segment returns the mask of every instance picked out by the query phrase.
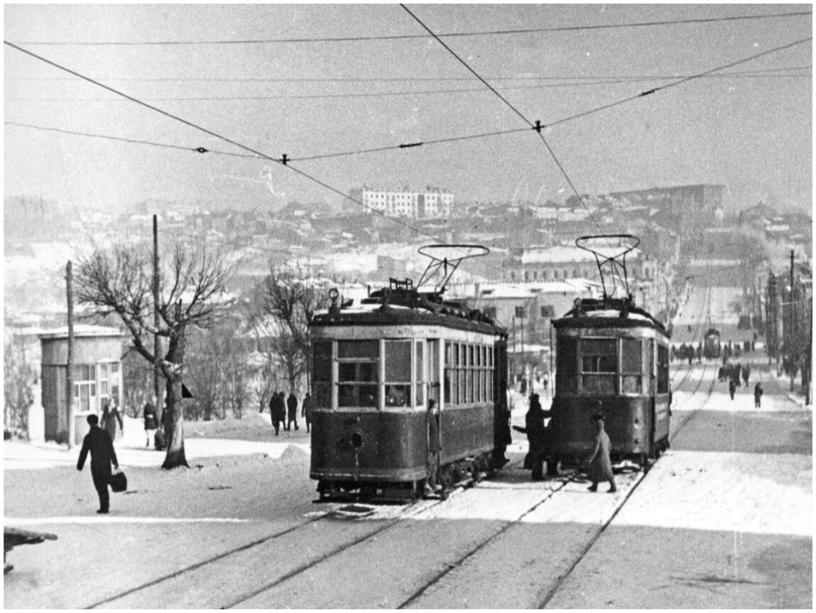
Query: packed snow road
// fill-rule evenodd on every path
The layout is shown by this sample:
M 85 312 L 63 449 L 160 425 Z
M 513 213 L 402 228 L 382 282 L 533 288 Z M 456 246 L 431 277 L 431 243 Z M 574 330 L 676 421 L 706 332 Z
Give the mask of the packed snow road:
M 89 477 L 66 466 L 43 470 L 5 470 L 6 523 L 57 533 L 60 540 L 13 550 L 14 571 L 5 577 L 5 606 L 61 608 L 394 608 L 811 607 L 811 413 L 790 400 L 768 369 L 755 368 L 768 390 L 759 411 L 748 388 L 740 389 L 733 400 L 704 363 L 674 374 L 675 402 L 671 450 L 647 473 L 621 473 L 618 494 L 589 493 L 584 482 L 563 477 L 535 484 L 519 466 L 526 446 L 521 440 L 513 446 L 513 463 L 491 480 L 457 491 L 446 501 L 428 500 L 397 506 L 314 504 L 314 484 L 308 480 L 308 458 L 298 453 L 203 459 L 192 470 L 164 472 L 151 468 L 129 468 L 133 494 L 114 497 L 111 517 L 90 517 L 93 492 Z

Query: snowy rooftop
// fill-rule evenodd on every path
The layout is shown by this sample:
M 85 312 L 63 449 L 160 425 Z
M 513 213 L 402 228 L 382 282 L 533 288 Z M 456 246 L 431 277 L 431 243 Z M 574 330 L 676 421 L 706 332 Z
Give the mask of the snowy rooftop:
M 555 246 L 546 248 L 530 248 L 523 253 L 521 259 L 522 264 L 531 263 L 554 263 L 595 261 L 595 257 L 589 252 L 576 246 Z M 638 258 L 640 254 L 639 249 L 635 249 L 627 254 L 627 260 L 631 261 Z
M 125 335 L 117 328 L 113 327 L 97 326 L 85 324 L 73 325 L 73 334 L 77 337 L 96 337 L 115 336 L 122 337 Z M 67 338 L 68 334 L 68 326 L 56 327 L 58 328 L 42 329 L 39 333 L 39 337 L 43 339 L 56 338 Z

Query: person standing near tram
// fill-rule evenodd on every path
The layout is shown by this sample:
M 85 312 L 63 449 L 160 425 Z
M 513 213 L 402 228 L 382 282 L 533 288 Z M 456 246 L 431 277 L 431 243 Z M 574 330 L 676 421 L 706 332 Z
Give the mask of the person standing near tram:
M 543 470 L 543 464 L 546 458 L 547 444 L 547 434 L 546 427 L 544 422 L 545 418 L 550 416 L 551 411 L 544 411 L 541 406 L 539 399 L 539 395 L 534 393 L 530 395 L 529 409 L 525 417 L 525 427 L 529 445 L 529 467 L 532 468 L 532 479 L 537 481 L 544 479 Z
M 593 492 L 597 491 L 598 483 L 602 481 L 608 481 L 610 485 L 608 492 L 613 494 L 617 490 L 611 463 L 611 443 L 608 435 L 605 431 L 604 423 L 605 421 L 603 414 L 594 414 L 592 420 L 596 429 L 592 454 L 587 460 L 588 470 L 588 474 L 592 484 L 588 489 Z

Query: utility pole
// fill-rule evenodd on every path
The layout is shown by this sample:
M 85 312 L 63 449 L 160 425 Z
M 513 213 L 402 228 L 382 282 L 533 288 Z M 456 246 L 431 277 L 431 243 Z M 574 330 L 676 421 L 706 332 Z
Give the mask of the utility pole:
M 74 339 L 73 322 L 72 268 L 72 262 L 68 260 L 66 267 L 67 320 L 68 334 L 67 357 L 66 386 L 66 408 L 68 439 L 68 448 L 71 449 L 76 434 L 75 429 L 73 405 L 73 388 L 72 379 L 73 357 L 73 343 Z
M 794 330 L 793 331 L 794 315 L 794 310 L 795 306 L 793 297 L 794 295 L 794 250 L 791 248 L 790 257 L 790 293 L 788 298 L 789 302 L 788 309 L 789 331 L 786 336 L 789 341 L 787 344 L 787 355 L 790 372 L 790 391 L 794 392 L 794 379 L 795 371 L 794 362 L 795 358 L 793 350 Z
M 154 214 L 152 218 L 153 238 L 153 284 L 154 322 L 155 329 L 154 338 L 154 393 L 156 408 L 156 412 L 160 428 L 163 421 L 163 407 L 161 401 L 159 376 L 160 370 L 160 341 L 158 333 L 160 324 L 159 305 L 159 267 L 158 244 L 157 215 Z

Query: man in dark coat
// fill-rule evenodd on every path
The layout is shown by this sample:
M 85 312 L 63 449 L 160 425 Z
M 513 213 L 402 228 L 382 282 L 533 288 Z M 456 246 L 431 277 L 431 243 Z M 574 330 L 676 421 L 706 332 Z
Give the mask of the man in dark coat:
M 307 393 L 304 398 L 302 402 L 302 415 L 304 418 L 306 424 L 307 432 L 308 434 L 310 432 L 311 418 L 311 414 L 313 406 L 313 402 L 310 393 Z
M 287 410 L 287 430 L 291 430 L 292 422 L 296 431 L 299 429 L 297 421 L 297 414 L 298 400 L 292 389 L 286 401 Z
M 84 438 L 77 464 L 77 470 L 82 471 L 88 453 L 91 453 L 91 473 L 94 485 L 99 497 L 99 508 L 96 513 L 109 513 L 109 501 L 108 482 L 112 473 L 111 464 L 118 470 L 118 462 L 111 439 L 107 431 L 98 426 L 98 417 L 92 414 L 87 417 L 87 422 L 90 426 L 90 430 Z
M 270 415 L 272 424 L 275 429 L 276 436 L 278 436 L 281 423 L 285 421 L 285 410 L 283 405 L 283 401 L 280 394 L 276 390 L 273 394 L 270 400 Z
M 737 385 L 734 378 L 729 379 L 729 392 L 731 400 L 733 400 L 737 386 Z
M 587 462 L 589 468 L 588 473 L 589 478 L 593 483 L 588 489 L 593 492 L 597 491 L 599 481 L 608 481 L 610 485 L 608 492 L 612 493 L 617 491 L 611 464 L 611 443 L 604 427 L 604 416 L 601 414 L 594 414 L 592 419 L 596 429 L 593 450 Z
M 755 408 L 761 408 L 761 398 L 763 394 L 763 389 L 760 382 L 757 382 L 754 389 Z
M 158 427 L 158 423 L 155 409 L 151 402 L 147 401 L 144 406 L 143 413 L 144 427 L 146 438 L 146 447 L 150 448 L 151 439 L 155 436 L 155 432 Z
M 547 434 L 544 419 L 550 415 L 550 411 L 544 411 L 540 404 L 539 395 L 534 393 L 530 395 L 529 409 L 525 416 L 525 423 L 526 433 L 529 444 L 529 462 L 532 469 L 532 480 L 544 480 L 543 465 L 546 458 L 547 442 L 546 438 Z

